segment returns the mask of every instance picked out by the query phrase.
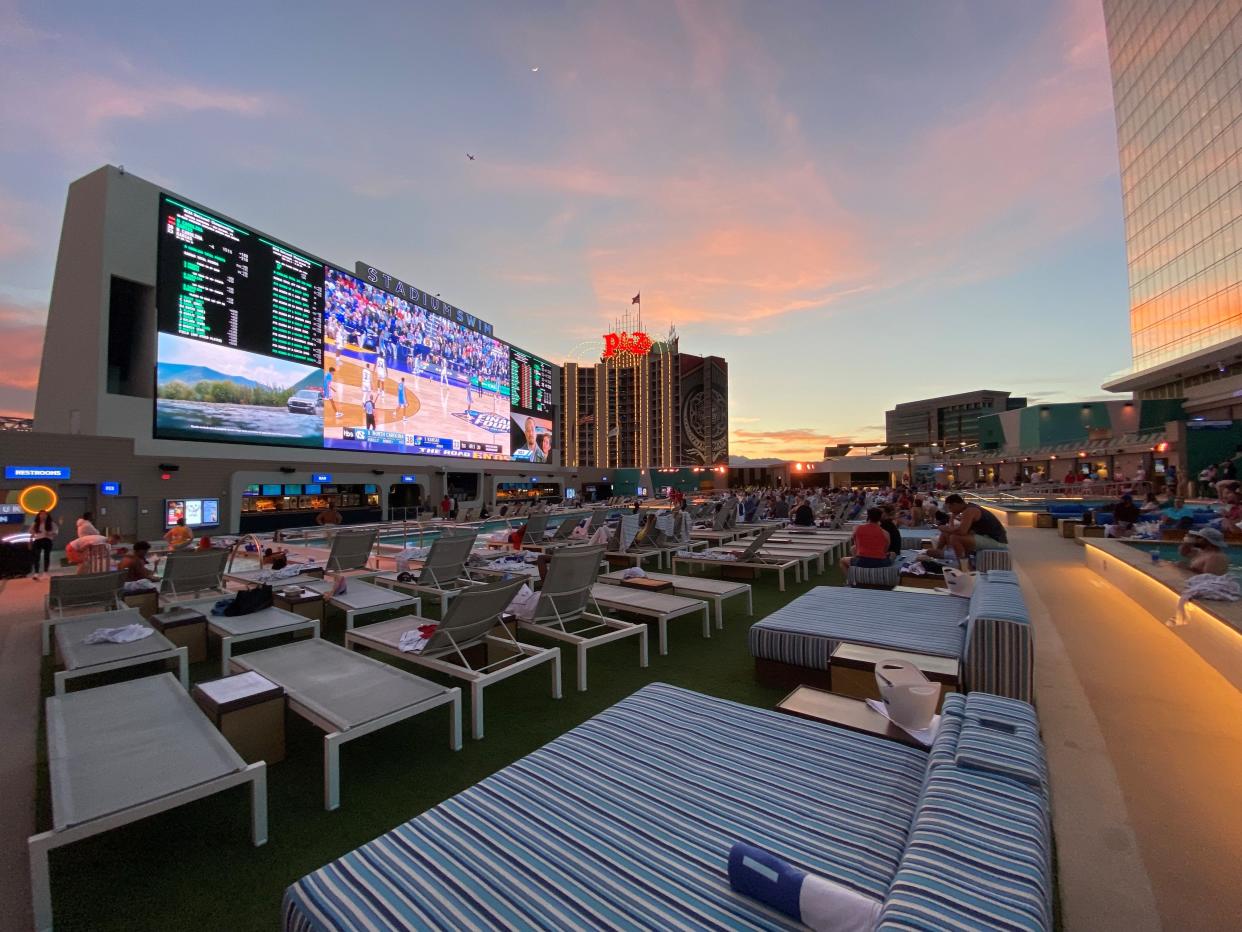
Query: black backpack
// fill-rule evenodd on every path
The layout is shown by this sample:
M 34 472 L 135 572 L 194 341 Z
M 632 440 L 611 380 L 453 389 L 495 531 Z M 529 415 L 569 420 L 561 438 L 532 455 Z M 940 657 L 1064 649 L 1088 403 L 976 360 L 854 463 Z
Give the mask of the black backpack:
M 230 617 L 250 614 L 272 606 L 273 602 L 272 589 L 270 585 L 264 585 L 240 591 L 228 605 L 223 614 Z

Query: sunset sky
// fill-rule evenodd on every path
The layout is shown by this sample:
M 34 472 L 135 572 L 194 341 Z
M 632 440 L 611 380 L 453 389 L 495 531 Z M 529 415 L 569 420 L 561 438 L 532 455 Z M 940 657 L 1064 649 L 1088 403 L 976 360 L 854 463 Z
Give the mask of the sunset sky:
M 364 258 L 494 323 L 497 336 L 554 360 L 586 354 L 639 290 L 648 332 L 677 326 L 686 352 L 723 355 L 730 366 L 731 453 L 752 457 L 818 458 L 828 441 L 881 437 L 884 410 L 900 401 L 977 388 L 1000 389 L 1052 401 L 1101 396 L 1099 384 L 1130 361 L 1123 231 L 1107 56 L 1099 0 L 955 0 L 754 2 L 330 3 L 14 3 L 0 0 L 0 394 L 0 414 L 30 412 L 67 183 L 109 162 L 347 267 Z

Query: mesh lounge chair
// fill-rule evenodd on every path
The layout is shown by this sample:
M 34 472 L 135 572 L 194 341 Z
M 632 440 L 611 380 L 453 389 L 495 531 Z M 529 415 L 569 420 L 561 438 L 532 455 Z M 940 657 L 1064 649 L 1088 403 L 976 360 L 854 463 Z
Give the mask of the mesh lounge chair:
M 475 739 L 484 738 L 484 713 L 483 690 L 487 686 L 545 662 L 551 661 L 552 698 L 562 698 L 560 647 L 542 647 L 519 643 L 505 625 L 498 625 L 500 617 L 524 583 L 521 579 L 461 591 L 448 609 L 421 653 L 404 652 L 399 648 L 402 635 L 426 623 L 425 619 L 407 616 L 348 632 L 345 646 L 369 648 L 412 663 L 467 680 L 471 687 L 472 734 Z M 473 648 L 501 653 L 500 658 L 475 667 L 466 654 Z
M 478 536 L 476 530 L 463 533 L 446 533 L 435 539 L 415 582 L 398 582 L 395 574 L 383 574 L 375 579 L 379 585 L 432 595 L 444 606 L 448 605 L 449 600 L 473 584 L 468 575 L 466 565 Z
M 253 671 L 284 688 L 289 709 L 324 731 L 324 788 L 325 810 L 336 810 L 340 804 L 340 745 L 440 706 L 449 704 L 450 748 L 461 749 L 460 689 L 437 684 L 318 637 L 232 657 L 232 669 Z
M 267 841 L 266 766 L 262 761 L 247 765 L 172 675 L 161 674 L 47 699 L 46 706 L 48 761 L 52 808 L 52 829 L 28 838 L 35 929 L 51 929 L 53 921 L 48 856 L 51 850 L 172 809 L 241 784 L 250 785 L 251 835 L 254 846 Z M 142 886 L 139 878 L 117 876 L 117 885 Z M 10 904 L 10 920 L 17 926 L 16 907 Z
M 530 620 L 517 619 L 519 628 L 575 645 L 577 654 L 578 690 L 587 690 L 587 649 L 634 635 L 640 638 L 640 667 L 648 666 L 648 631 L 645 624 L 634 624 L 604 616 L 590 595 L 597 576 L 603 547 L 577 547 L 558 550 L 552 556 L 536 607 Z
M 578 517 L 570 516 L 563 519 L 557 528 L 551 539 L 553 541 L 563 541 L 568 540 L 580 521 Z
M 338 532 L 333 536 L 332 547 L 326 565 L 326 572 L 331 573 L 346 573 L 366 570 L 374 545 L 379 533 L 378 529 L 362 531 Z
M 225 592 L 223 576 L 229 553 L 223 549 L 203 551 L 180 551 L 169 553 L 164 564 L 161 592 L 166 593 L 174 599 L 196 596 L 203 592 Z
M 105 611 L 123 608 L 122 597 L 124 582 L 124 574 L 118 570 L 95 574 L 68 576 L 53 576 L 49 581 L 49 591 L 45 599 L 45 618 L 51 619 L 63 617 L 68 609 L 89 608 L 98 611 Z M 46 655 L 48 646 L 45 634 L 44 652 Z
M 606 508 L 596 508 L 591 513 L 591 517 L 587 529 L 587 533 L 588 537 L 605 524 L 608 513 Z
M 547 515 L 531 515 L 526 522 L 525 529 L 524 540 L 529 543 L 539 544 L 543 542 L 547 527 L 548 519 Z

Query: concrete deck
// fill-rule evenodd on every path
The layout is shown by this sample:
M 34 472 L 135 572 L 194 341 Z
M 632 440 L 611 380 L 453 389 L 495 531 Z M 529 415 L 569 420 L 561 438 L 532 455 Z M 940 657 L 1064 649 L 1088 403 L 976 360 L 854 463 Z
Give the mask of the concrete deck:
M 1242 811 L 1238 800 L 1242 777 L 1242 694 L 1186 643 L 1185 628 L 1173 632 L 1086 567 L 1083 547 L 1048 530 L 1012 528 L 1011 547 L 1036 628 L 1036 691 L 1051 768 L 1063 924 L 1066 930 L 1214 930 L 1238 928 L 1242 909 Z M 40 658 L 38 624 L 46 582 L 9 580 L 0 593 L 0 745 L 6 748 L 0 767 L 5 792 L 0 795 L 0 895 L 6 931 L 31 928 L 25 838 L 33 831 Z
M 1036 698 L 1050 761 L 1063 922 L 1067 930 L 1215 930 L 1239 928 L 1242 906 L 1238 869 L 1242 862 L 1242 814 L 1237 803 L 1242 767 L 1242 695 L 1176 633 L 1085 567 L 1083 546 L 1046 529 L 1010 529 L 1012 554 L 1036 625 Z

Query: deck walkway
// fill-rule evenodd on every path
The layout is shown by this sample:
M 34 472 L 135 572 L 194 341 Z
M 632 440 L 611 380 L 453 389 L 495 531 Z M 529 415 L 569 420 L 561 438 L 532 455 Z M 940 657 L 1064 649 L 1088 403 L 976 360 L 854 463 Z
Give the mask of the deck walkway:
M 1242 694 L 1173 632 L 1085 567 L 1082 546 L 1046 530 L 1009 528 L 1012 552 L 1036 626 L 1036 697 L 1050 760 L 1063 922 L 1067 930 L 1218 930 L 1237 927 L 1242 911 L 1242 885 L 1237 874 L 1242 863 Z

